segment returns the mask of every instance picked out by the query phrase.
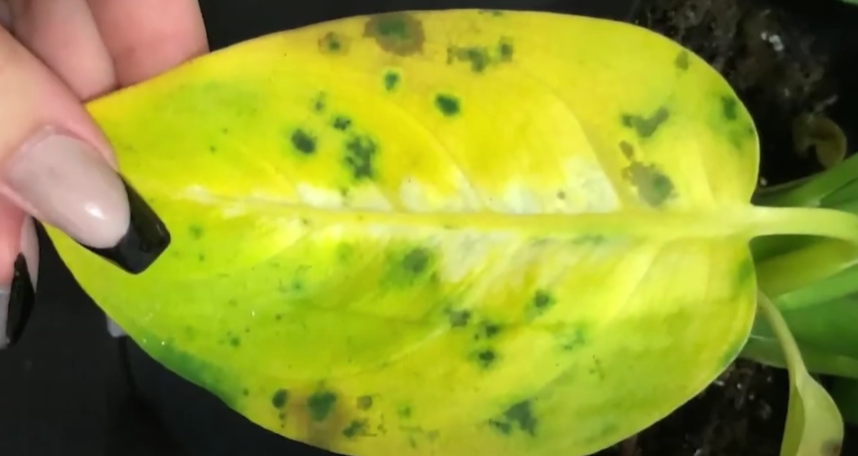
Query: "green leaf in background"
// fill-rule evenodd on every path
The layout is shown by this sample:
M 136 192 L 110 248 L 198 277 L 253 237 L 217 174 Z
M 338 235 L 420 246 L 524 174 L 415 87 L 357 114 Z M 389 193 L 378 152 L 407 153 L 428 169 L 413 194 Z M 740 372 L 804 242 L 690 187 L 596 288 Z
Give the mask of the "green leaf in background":
M 799 348 L 779 310 L 763 292 L 758 292 L 758 306 L 781 344 L 790 380 L 789 404 L 785 431 L 780 456 L 839 456 L 844 434 L 843 421 L 837 406 L 827 392 L 808 372 L 802 359 Z

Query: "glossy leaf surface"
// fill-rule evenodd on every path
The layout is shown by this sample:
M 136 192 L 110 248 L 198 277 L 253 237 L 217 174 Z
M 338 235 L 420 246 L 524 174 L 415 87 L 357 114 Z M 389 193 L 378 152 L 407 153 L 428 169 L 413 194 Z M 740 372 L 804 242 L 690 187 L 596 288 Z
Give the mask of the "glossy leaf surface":
M 173 244 L 158 262 L 138 277 L 121 273 L 53 229 L 49 234 L 83 289 L 147 351 L 171 369 L 210 390 L 254 422 L 283 435 L 338 452 L 359 455 L 583 455 L 603 448 L 650 425 L 699 392 L 733 360 L 748 336 L 755 310 L 755 277 L 748 249 L 751 197 L 757 173 L 757 137 L 748 113 L 722 78 L 700 59 L 661 36 L 631 25 L 573 16 L 492 11 L 445 11 L 350 18 L 256 39 L 199 59 L 158 78 L 91 103 L 89 108 L 114 145 L 123 174 L 148 200 L 172 231 Z

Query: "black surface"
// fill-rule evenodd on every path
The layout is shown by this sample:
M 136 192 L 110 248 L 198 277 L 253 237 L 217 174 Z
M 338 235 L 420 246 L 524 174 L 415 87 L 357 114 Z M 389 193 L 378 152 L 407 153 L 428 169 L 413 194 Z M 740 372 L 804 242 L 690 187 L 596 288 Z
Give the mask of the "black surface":
M 289 442 L 249 423 L 246 419 L 230 411 L 212 396 L 173 375 L 154 362 L 130 341 L 111 339 L 107 333 L 104 315 L 81 291 L 40 231 L 41 260 L 35 308 L 25 333 L 14 349 L 0 352 L 0 456 L 116 455 L 129 456 L 147 455 L 264 456 L 272 454 L 325 454 L 299 444 Z M 581 14 L 622 19 L 628 16 L 637 0 L 438 0 L 401 0 L 294 2 L 275 0 L 201 0 L 212 49 L 267 33 L 345 16 L 402 9 L 474 7 L 571 11 Z

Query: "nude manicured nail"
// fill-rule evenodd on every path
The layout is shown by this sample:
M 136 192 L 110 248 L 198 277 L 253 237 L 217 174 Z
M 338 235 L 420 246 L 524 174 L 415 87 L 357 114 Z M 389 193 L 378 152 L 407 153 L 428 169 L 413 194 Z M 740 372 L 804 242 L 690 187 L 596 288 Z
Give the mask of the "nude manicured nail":
M 0 284 L 0 350 L 16 344 L 20 339 L 26 327 L 34 307 L 38 270 L 38 244 L 33 221 L 28 217 L 23 225 L 21 239 L 21 249 L 14 262 L 12 280 L 7 284 Z
M 170 244 L 170 235 L 162 221 L 137 193 L 130 187 L 100 155 L 83 142 L 67 136 L 50 134 L 28 144 L 9 161 L 4 172 L 4 177 L 7 187 L 34 211 L 34 215 L 43 222 L 52 225 L 65 232 L 83 246 L 131 273 L 140 273 L 149 267 Z

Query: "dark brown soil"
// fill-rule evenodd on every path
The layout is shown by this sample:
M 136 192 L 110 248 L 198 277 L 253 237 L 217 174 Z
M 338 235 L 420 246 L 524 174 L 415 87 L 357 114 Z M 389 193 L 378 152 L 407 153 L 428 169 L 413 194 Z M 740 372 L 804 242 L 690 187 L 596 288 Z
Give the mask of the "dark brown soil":
M 847 134 L 853 130 L 858 106 L 854 91 L 856 75 L 846 72 L 843 60 L 858 61 L 856 49 L 844 49 L 831 30 L 841 24 L 841 11 L 852 12 L 853 24 L 858 23 L 858 9 L 847 11 L 843 5 L 824 2 L 828 12 L 804 10 L 787 0 L 643 0 L 634 22 L 674 39 L 703 57 L 727 79 L 751 112 L 760 131 L 762 151 L 761 185 L 768 185 L 806 176 L 822 169 L 811 149 L 802 155 L 795 150 L 791 128 L 794 119 L 801 114 L 819 114 L 833 118 Z M 596 456 L 778 456 L 786 416 L 788 388 L 786 371 L 761 366 L 747 361 L 738 361 L 706 390 L 665 419 L 631 439 L 601 452 Z M 844 106 L 844 97 L 855 108 Z M 846 448 L 851 442 L 848 430 Z

